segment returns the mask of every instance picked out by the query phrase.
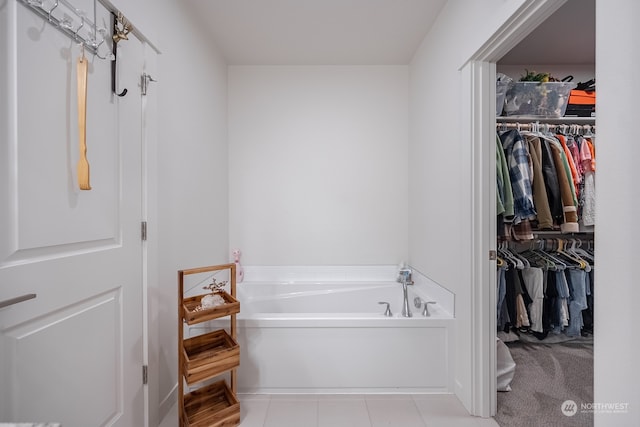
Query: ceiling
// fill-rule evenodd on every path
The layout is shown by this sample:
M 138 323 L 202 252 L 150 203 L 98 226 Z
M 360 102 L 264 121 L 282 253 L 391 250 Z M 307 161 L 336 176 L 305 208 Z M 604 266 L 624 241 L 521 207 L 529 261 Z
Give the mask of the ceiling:
M 184 0 L 183 2 L 206 29 L 230 65 L 373 65 L 408 64 L 447 0 Z M 509 65 L 532 64 L 595 64 L 595 0 L 569 0 L 501 60 L 499 64 Z
M 497 62 L 500 64 L 507 65 L 536 64 L 595 64 L 595 0 L 569 0 L 563 5 L 556 12 L 541 24 L 512 50 Z
M 185 0 L 195 14 L 197 19 L 201 20 L 230 65 L 279 65 L 377 65 L 408 64 L 447 0 Z

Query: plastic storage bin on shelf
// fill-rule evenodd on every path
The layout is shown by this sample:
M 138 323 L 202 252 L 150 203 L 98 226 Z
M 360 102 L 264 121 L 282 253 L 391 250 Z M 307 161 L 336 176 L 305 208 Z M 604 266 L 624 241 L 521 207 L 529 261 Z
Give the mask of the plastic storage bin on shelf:
M 576 87 L 576 83 L 564 82 L 514 82 L 507 91 L 503 113 L 506 116 L 520 116 L 534 118 L 560 118 L 564 116 L 567 106 L 569 96 L 572 89 Z

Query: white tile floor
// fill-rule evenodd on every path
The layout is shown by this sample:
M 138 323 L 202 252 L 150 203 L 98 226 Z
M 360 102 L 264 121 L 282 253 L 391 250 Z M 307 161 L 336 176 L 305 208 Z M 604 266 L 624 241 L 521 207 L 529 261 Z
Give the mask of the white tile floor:
M 486 419 L 470 416 L 454 395 L 238 395 L 241 406 L 241 427 L 415 427 L 496 427 L 499 425 L 492 419 Z M 177 404 L 172 409 L 162 422 L 160 427 L 174 427 L 178 426 Z

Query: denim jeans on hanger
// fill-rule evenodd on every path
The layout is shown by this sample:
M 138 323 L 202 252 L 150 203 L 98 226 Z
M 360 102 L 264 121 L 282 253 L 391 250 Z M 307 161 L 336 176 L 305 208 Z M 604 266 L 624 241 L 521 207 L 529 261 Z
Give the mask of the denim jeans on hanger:
M 568 278 L 567 276 L 571 292 L 571 299 L 569 303 L 570 321 L 567 331 L 567 336 L 580 336 L 583 324 L 582 311 L 587 308 L 587 273 L 581 269 L 568 269 Z

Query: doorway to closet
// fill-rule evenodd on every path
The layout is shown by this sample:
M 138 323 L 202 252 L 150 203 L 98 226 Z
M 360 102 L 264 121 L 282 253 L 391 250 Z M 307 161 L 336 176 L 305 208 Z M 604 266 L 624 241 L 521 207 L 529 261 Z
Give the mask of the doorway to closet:
M 496 316 L 497 346 L 496 421 L 502 425 L 538 424 L 593 425 L 593 415 L 578 410 L 581 403 L 593 402 L 593 266 L 593 241 L 594 219 L 588 210 L 593 199 L 595 169 L 589 157 L 595 144 L 595 114 L 570 107 L 556 118 L 535 117 L 514 95 L 515 91 L 522 98 L 523 93 L 511 86 L 506 105 L 498 105 L 496 111 L 497 148 L 505 148 L 512 157 L 504 162 L 513 166 L 515 159 L 511 143 L 517 139 L 528 158 L 530 200 L 535 211 L 530 222 L 525 218 L 517 227 L 499 215 L 496 225 L 498 265 L 495 284 L 497 292 Z M 554 78 L 577 84 L 595 79 L 595 0 L 569 0 L 495 63 L 498 78 L 517 81 L 528 74 L 547 74 Z M 546 174 L 554 165 L 553 150 L 569 170 L 554 176 L 565 176 L 567 194 L 574 202 L 562 202 L 545 222 L 542 218 L 555 209 L 548 204 L 561 201 L 561 178 L 556 182 Z M 548 154 L 546 161 L 538 156 L 539 152 Z M 519 185 L 512 172 L 510 182 Z M 521 188 L 513 190 L 514 198 Z

